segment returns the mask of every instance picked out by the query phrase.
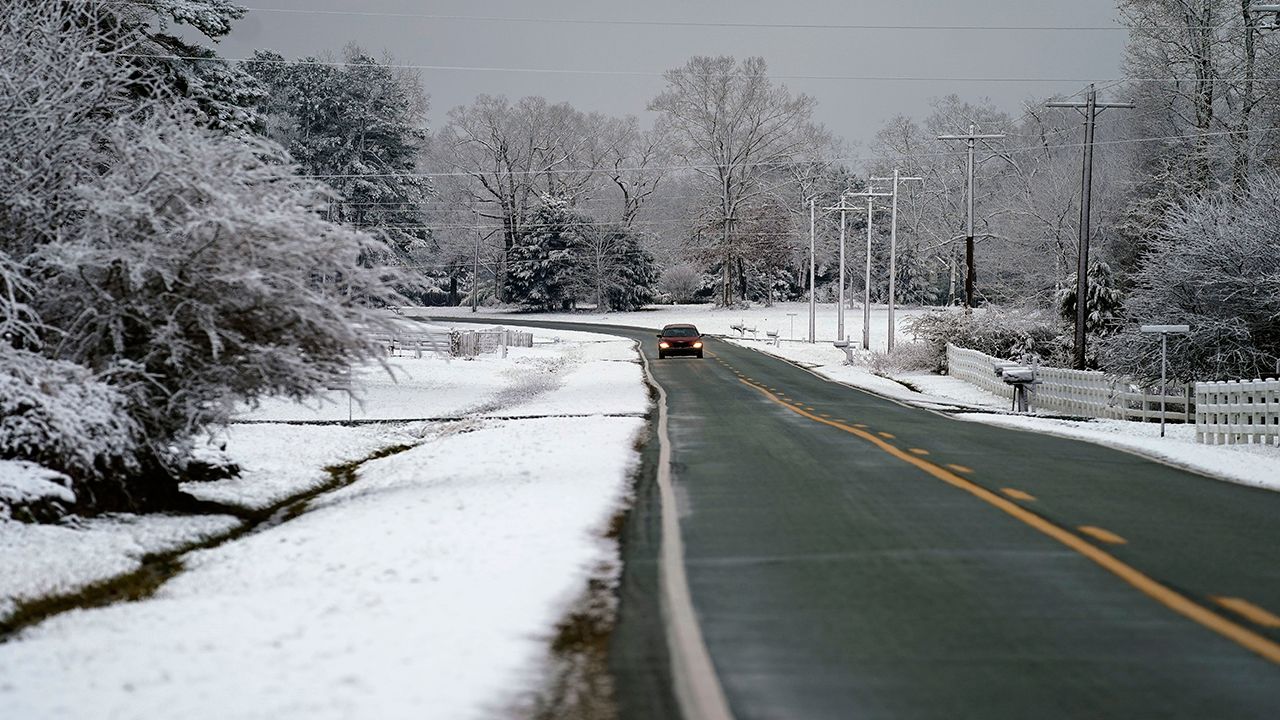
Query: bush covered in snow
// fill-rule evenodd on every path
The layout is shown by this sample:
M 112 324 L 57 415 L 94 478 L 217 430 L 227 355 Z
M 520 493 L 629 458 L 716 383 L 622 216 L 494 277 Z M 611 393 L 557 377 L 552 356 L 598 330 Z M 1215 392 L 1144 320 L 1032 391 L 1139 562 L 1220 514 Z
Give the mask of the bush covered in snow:
M 88 492 L 79 499 L 90 510 L 162 507 L 176 499 L 178 476 L 189 460 L 191 435 L 227 420 L 233 406 L 274 394 L 302 400 L 349 366 L 380 356 L 370 334 L 383 320 L 375 305 L 401 302 L 393 287 L 406 284 L 401 273 L 374 266 L 370 259 L 388 256 L 375 238 L 325 220 L 322 210 L 333 196 L 325 186 L 298 176 L 284 151 L 273 143 L 209 130 L 209 117 L 189 101 L 167 95 L 163 86 L 142 94 L 128 66 L 128 28 L 92 21 L 108 4 L 8 2 L 0 18 L 0 139 L 0 240 L 0 384 L 1 456 L 29 459 L 65 473 Z
M 1170 337 L 1169 359 L 1171 375 L 1180 381 L 1242 379 L 1275 376 L 1280 358 L 1280 222 L 1275 211 L 1280 205 L 1280 174 L 1270 171 L 1254 179 L 1243 199 L 1208 197 L 1196 199 L 1171 213 L 1170 219 L 1150 246 L 1134 279 L 1135 287 L 1125 309 L 1131 324 L 1121 333 L 1105 341 L 1102 353 L 1108 370 L 1144 379 L 1158 379 L 1160 371 L 1160 336 L 1138 332 L 1139 324 L 1190 324 L 1190 335 Z
M 138 428 L 125 412 L 127 398 L 117 389 L 96 379 L 83 367 L 20 350 L 0 352 L 0 460 L 29 460 L 70 476 L 87 500 L 92 500 L 113 475 L 128 473 L 137 469 L 132 459 L 139 442 Z
M 945 350 L 947 342 L 997 357 L 1014 358 L 1035 354 L 1048 364 L 1059 364 L 1066 361 L 1067 341 L 1058 322 L 1046 313 L 1031 311 L 989 309 L 971 314 L 943 310 L 931 312 L 908 319 L 904 324 L 905 329 L 929 348 L 934 369 L 941 370 L 945 368 Z
M 71 480 L 65 475 L 33 463 L 22 461 L 0 460 L 0 520 L 12 519 L 27 522 L 53 522 L 64 516 L 76 501 L 76 495 L 71 489 Z
M 937 360 L 933 346 L 928 343 L 917 341 L 896 344 L 891 352 L 872 351 L 868 357 L 868 366 L 873 373 L 886 378 L 899 373 L 917 371 L 930 371 L 937 368 Z

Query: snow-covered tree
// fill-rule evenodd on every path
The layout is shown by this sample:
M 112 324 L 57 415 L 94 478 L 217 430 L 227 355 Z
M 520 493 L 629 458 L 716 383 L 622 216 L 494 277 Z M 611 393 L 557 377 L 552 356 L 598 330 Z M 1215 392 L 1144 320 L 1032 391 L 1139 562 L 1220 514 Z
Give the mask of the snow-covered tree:
M 284 146 L 306 174 L 323 177 L 338 193 L 326 211 L 328 219 L 361 228 L 384 239 L 402 264 L 410 264 L 420 256 L 430 238 L 424 206 L 431 194 L 430 182 L 419 173 L 419 162 L 426 138 L 426 102 L 417 75 L 401 73 L 354 47 L 348 47 L 339 66 L 311 58 L 292 64 L 278 54 L 259 51 L 246 68 L 269 90 L 259 109 L 267 119 L 267 135 Z
M 1090 265 L 1088 276 L 1088 296 L 1086 304 L 1086 332 L 1092 335 L 1103 335 L 1114 331 L 1122 321 L 1122 315 L 1124 307 L 1124 297 L 1110 266 L 1104 262 L 1095 262 Z M 1073 272 L 1067 279 L 1065 286 L 1057 293 L 1057 304 L 1060 316 L 1068 323 L 1074 323 L 1077 316 L 1077 291 L 1076 276 Z
M 1239 379 L 1274 376 L 1280 359 L 1280 228 L 1275 209 L 1280 206 L 1280 175 L 1272 172 L 1258 174 L 1244 197 L 1198 197 L 1170 213 L 1170 219 L 1144 255 L 1125 311 L 1132 326 L 1105 340 L 1102 353 L 1106 369 L 1154 380 L 1159 374 L 1159 337 L 1138 332 L 1137 324 L 1190 324 L 1191 334 L 1170 339 L 1170 365 L 1173 376 L 1184 381 Z
M 259 127 L 261 120 L 254 108 L 264 94 L 261 85 L 237 64 L 220 58 L 214 50 L 190 39 L 196 33 L 215 43 L 229 33 L 246 12 L 244 7 L 230 0 L 91 0 L 83 4 L 87 9 L 80 21 L 97 26 L 108 25 L 114 29 L 103 49 L 115 51 L 131 72 L 130 91 L 139 98 L 154 98 L 157 92 L 186 99 L 195 109 L 201 123 L 209 128 L 235 134 L 247 134 Z M 195 31 L 182 36 L 175 25 Z
M 76 225 L 39 254 L 45 281 L 37 304 L 44 320 L 60 330 L 50 349 L 59 358 L 82 364 L 123 390 L 130 400 L 129 411 L 145 432 L 152 470 L 173 470 L 183 459 L 168 450 L 203 428 L 225 422 L 235 405 L 273 394 L 302 400 L 350 366 L 377 356 L 377 346 L 367 332 L 381 321 L 370 304 L 397 301 L 384 268 L 368 268 L 360 260 L 375 244 L 371 237 L 325 220 L 319 212 L 328 198 L 323 186 L 296 177 L 274 144 L 213 135 L 199 128 L 188 114 L 150 118 L 142 127 L 116 129 L 109 141 L 115 160 L 102 176 L 79 187 L 83 212 Z
M 761 235 L 741 226 L 745 214 L 754 208 L 757 216 L 766 209 L 761 201 L 776 190 L 768 180 L 774 167 L 800 158 L 813 146 L 813 98 L 794 94 L 769 79 L 765 60 L 756 56 L 740 62 L 729 56 L 712 57 L 694 56 L 684 65 L 665 73 L 667 88 L 649 103 L 649 109 L 660 113 L 660 131 L 672 139 L 675 155 L 690 165 L 705 182 L 705 219 L 714 219 L 719 236 L 714 241 L 723 278 L 720 304 L 730 304 L 738 285 L 736 272 L 743 267 L 745 241 Z
M 581 276 L 583 269 L 579 251 L 585 227 L 590 221 L 570 209 L 565 201 L 545 197 L 543 202 L 529 218 L 528 230 L 508 252 L 508 270 L 505 280 L 506 298 L 531 308 L 550 310 L 569 309 L 576 298 L 575 277 Z
M 19 2 L 0 13 L 0 110 L 0 213 L 0 378 L 11 386 L 0 409 L 1 457 L 42 463 L 71 476 L 84 490 L 80 499 L 94 510 L 163 506 L 173 501 L 190 434 L 226 420 L 231 407 L 272 393 L 301 399 L 351 365 L 379 354 L 367 333 L 382 317 L 371 306 L 397 298 L 390 285 L 399 276 L 359 261 L 382 253 L 373 237 L 326 221 L 321 213 L 332 196 L 324 186 L 298 177 L 281 149 L 269 141 L 210 130 L 205 115 L 190 103 L 160 91 L 142 99 L 134 91 L 138 79 L 121 60 L 116 27 L 82 21 L 92 4 Z

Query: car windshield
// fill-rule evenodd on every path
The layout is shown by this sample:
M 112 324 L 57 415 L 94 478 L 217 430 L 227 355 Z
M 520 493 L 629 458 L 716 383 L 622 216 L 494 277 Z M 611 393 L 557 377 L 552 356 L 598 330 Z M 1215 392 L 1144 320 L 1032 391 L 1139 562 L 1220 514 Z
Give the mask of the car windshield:
M 667 337 L 695 337 L 699 334 L 695 328 L 681 327 L 675 328 L 667 328 L 663 330 L 663 335 Z

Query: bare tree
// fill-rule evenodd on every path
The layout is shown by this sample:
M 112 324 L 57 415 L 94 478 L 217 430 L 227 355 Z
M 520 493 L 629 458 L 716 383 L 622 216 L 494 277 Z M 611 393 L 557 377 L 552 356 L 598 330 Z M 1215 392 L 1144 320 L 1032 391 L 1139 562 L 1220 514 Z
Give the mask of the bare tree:
M 504 256 L 527 231 L 525 224 L 545 196 L 561 199 L 573 205 L 590 197 L 599 181 L 598 169 L 617 153 L 617 142 L 606 138 L 609 119 L 599 115 L 581 113 L 565 103 L 551 104 L 541 97 L 525 97 L 513 104 L 506 97 L 481 95 L 469 106 L 456 107 L 449 112 L 447 122 L 433 140 L 433 162 L 451 176 L 455 189 L 445 195 L 474 208 L 478 217 L 501 222 Z M 504 263 L 499 275 L 506 275 Z M 498 287 L 506 285 L 500 278 Z
M 707 185 L 705 219 L 712 221 L 719 234 L 716 250 L 721 262 L 722 286 L 719 302 L 728 306 L 733 299 L 735 269 L 748 251 L 739 227 L 749 206 L 771 192 L 770 171 L 792 161 L 810 147 L 814 99 L 805 95 L 793 95 L 787 88 L 770 82 L 765 61 L 757 56 L 739 62 L 728 56 L 712 57 L 694 56 L 684 66 L 666 72 L 667 88 L 651 102 L 648 108 L 661 113 L 659 130 L 671 139 L 675 154 L 690 165 Z

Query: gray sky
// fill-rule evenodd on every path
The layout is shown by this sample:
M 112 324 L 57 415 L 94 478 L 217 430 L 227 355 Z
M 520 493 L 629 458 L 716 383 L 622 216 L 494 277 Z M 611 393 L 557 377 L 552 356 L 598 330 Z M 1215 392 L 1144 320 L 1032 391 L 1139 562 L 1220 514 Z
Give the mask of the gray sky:
M 535 95 L 614 115 L 645 114 L 646 103 L 664 87 L 659 74 L 696 54 L 762 55 L 775 75 L 838 75 L 989 79 L 984 81 L 782 79 L 790 87 L 818 98 L 818 120 L 849 142 L 866 144 L 889 117 L 899 113 L 924 115 L 930 98 L 954 92 L 968 99 L 991 98 L 998 106 L 1017 113 L 1025 100 L 1078 91 L 1087 81 L 1117 78 L 1126 34 L 1121 30 L 1083 31 L 760 28 L 582 25 L 271 12 L 253 9 L 219 48 L 226 57 L 243 57 L 256 48 L 271 48 L 290 58 L 339 50 L 352 41 L 375 53 L 386 51 L 408 64 L 542 69 L 638 71 L 652 75 L 549 74 L 462 70 L 422 70 L 424 83 L 431 97 L 431 124 L 438 126 L 447 110 L 480 94 Z M 651 0 L 624 3 L 607 0 L 438 0 L 239 0 L 250 8 L 480 16 L 803 24 L 1062 26 L 1118 26 L 1115 0 L 797 0 L 739 0 L 735 1 Z M 1067 81 L 999 82 L 997 78 L 1061 78 Z

